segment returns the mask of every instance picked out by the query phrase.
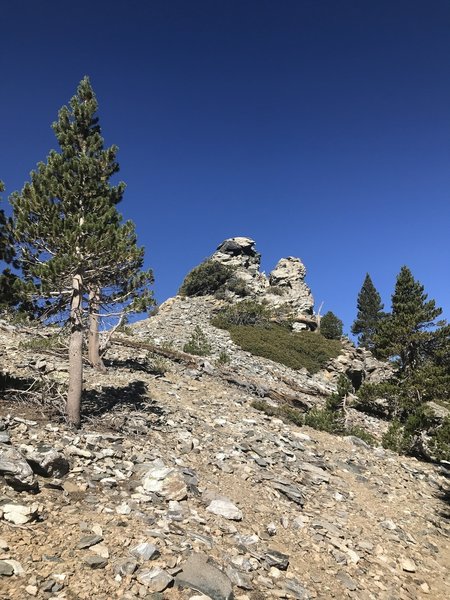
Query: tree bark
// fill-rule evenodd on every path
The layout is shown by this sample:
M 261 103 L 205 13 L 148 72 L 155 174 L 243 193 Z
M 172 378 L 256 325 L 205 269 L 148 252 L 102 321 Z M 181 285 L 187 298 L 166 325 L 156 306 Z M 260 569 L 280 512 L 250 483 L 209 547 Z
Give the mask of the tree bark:
M 106 371 L 106 368 L 100 355 L 99 340 L 99 319 L 98 315 L 99 311 L 99 298 L 97 289 L 89 292 L 89 321 L 88 344 L 88 359 L 92 367 L 101 371 Z
M 83 380 L 82 346 L 83 342 L 83 334 L 81 308 L 82 300 L 82 279 L 80 274 L 74 276 L 72 284 L 72 295 L 70 315 L 69 367 L 69 386 L 67 400 L 67 417 L 70 424 L 78 428 L 81 426 L 81 400 Z

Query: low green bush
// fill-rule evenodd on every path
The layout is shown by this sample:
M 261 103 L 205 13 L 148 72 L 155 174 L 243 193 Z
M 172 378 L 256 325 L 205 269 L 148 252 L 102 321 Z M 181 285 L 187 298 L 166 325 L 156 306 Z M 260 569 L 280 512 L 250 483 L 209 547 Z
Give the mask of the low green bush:
M 214 326 L 228 330 L 233 326 L 249 325 L 250 326 L 268 324 L 272 314 L 266 304 L 257 302 L 253 300 L 243 300 L 245 301 L 230 305 L 219 311 L 211 321 Z
M 213 294 L 223 287 L 226 282 L 234 275 L 234 269 L 219 262 L 211 260 L 207 260 L 196 267 L 186 276 L 180 288 L 178 293 L 183 296 L 201 296 Z
M 225 350 L 221 351 L 217 360 L 217 364 L 220 365 L 224 365 L 229 364 L 231 359 L 229 355 Z
M 190 338 L 183 348 L 183 351 L 187 353 L 202 356 L 208 356 L 211 352 L 211 347 L 208 341 L 206 336 L 200 327 L 197 325 L 194 330 Z
M 342 347 L 338 340 L 328 340 L 321 336 L 309 331 L 299 332 L 292 332 L 279 324 L 265 323 L 259 326 L 243 325 L 229 325 L 223 322 L 221 317 L 212 321 L 213 325 L 227 329 L 230 333 L 232 340 L 244 350 L 256 355 L 275 361 L 297 370 L 305 368 L 312 374 L 324 368 L 329 360 L 338 356 Z M 248 318 L 253 320 L 264 319 L 263 314 L 255 312 L 254 314 L 248 313 Z
M 58 333 L 53 335 L 44 337 L 39 336 L 35 337 L 30 337 L 28 340 L 20 342 L 19 347 L 25 349 L 29 350 L 42 351 L 54 351 L 63 348 L 62 338 Z

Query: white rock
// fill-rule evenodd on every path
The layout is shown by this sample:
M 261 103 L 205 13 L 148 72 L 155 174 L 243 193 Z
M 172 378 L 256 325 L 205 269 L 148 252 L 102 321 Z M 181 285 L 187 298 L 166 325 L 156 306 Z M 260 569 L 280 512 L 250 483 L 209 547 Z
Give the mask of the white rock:
M 5 504 L 2 506 L 3 514 L 4 519 L 17 525 L 25 524 L 29 522 L 34 519 L 37 513 L 38 509 L 38 504 L 34 503 L 30 506 L 23 505 L 11 503 L 9 504 Z
M 211 513 L 218 515 L 230 520 L 234 520 L 239 521 L 243 519 L 243 515 L 240 509 L 235 505 L 231 501 L 222 499 L 213 500 L 207 508 L 206 510 Z

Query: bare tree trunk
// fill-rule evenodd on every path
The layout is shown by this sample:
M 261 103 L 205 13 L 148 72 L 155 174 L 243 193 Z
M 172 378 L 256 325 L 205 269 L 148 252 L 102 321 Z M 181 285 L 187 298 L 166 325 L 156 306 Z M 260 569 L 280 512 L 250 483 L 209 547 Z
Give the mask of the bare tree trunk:
M 320 313 L 322 309 L 324 303 L 322 302 L 319 307 L 318 311 L 316 315 L 317 325 L 317 327 L 315 331 L 318 334 L 320 334 L 321 319 L 321 315 Z
M 67 400 L 67 415 L 69 423 L 79 428 L 81 423 L 81 400 L 83 380 L 82 348 L 83 338 L 83 333 L 81 313 L 82 295 L 81 289 L 82 285 L 82 277 L 78 274 L 74 276 L 72 286 L 72 295 L 70 315 L 70 324 L 71 328 L 70 332 L 69 351 L 69 386 Z
M 97 289 L 89 292 L 89 321 L 88 344 L 88 359 L 92 367 L 101 371 L 107 371 L 100 354 L 99 333 L 99 297 Z

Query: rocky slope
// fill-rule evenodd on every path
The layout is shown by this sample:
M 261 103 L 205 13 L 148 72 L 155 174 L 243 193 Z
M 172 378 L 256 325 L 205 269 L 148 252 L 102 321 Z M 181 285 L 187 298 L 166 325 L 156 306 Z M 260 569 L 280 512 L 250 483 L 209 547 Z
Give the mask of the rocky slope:
M 116 598 L 246 600 L 285 598 L 348 598 L 373 600 L 444 598 L 448 595 L 450 552 L 448 506 L 442 498 L 450 475 L 445 466 L 426 464 L 377 448 L 370 448 L 357 438 L 340 438 L 283 422 L 252 409 L 251 401 L 275 388 L 299 397 L 299 401 L 320 403 L 333 386 L 333 368 L 312 377 L 251 356 L 234 347 L 226 332 L 206 328 L 213 348 L 212 357 L 187 362 L 167 359 L 165 377 L 153 375 L 148 365 L 146 341 L 180 347 L 213 299 L 171 300 L 156 316 L 135 326 L 133 336 L 122 336 L 122 343 L 135 342 L 135 348 L 115 344 L 108 355 L 109 371 L 103 374 L 86 368 L 83 429 L 73 432 L 54 414 L 49 418 L 52 407 L 3 400 L 0 409 L 0 466 L 5 477 L 0 477 L 0 599 L 55 598 L 108 600 Z M 0 329 L 0 370 L 15 376 L 14 384 L 39 377 L 39 372 L 59 382 L 67 377 L 65 358 L 23 347 L 31 334 L 6 326 Z M 216 356 L 226 346 L 232 361 L 226 368 L 217 364 Z M 253 381 L 247 387 L 237 380 Z M 373 421 L 374 431 L 383 426 Z

